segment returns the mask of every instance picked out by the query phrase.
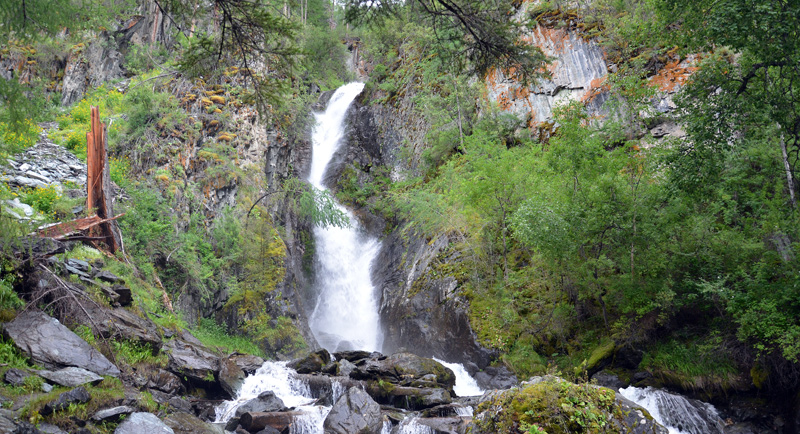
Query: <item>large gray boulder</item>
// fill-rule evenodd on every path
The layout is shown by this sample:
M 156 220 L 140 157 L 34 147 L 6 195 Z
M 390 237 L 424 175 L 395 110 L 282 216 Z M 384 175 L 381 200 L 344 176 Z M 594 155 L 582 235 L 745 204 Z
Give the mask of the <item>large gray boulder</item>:
M 190 380 L 200 381 L 204 381 L 213 379 L 219 369 L 219 358 L 208 349 L 198 340 L 188 332 L 184 332 L 165 344 L 163 349 L 167 351 L 169 355 L 168 369 L 173 372 L 179 375 L 186 375 Z
M 98 351 L 58 321 L 41 311 L 35 310 L 27 310 L 18 315 L 13 321 L 4 325 L 3 329 L 5 336 L 12 340 L 17 348 L 36 362 L 50 369 L 58 369 L 71 366 L 83 368 L 98 374 L 116 377 L 120 375 L 120 370 Z
M 157 325 L 148 319 L 143 318 L 124 308 L 108 309 L 98 308 L 90 308 L 91 320 L 85 319 L 82 322 L 88 326 L 97 326 L 101 335 L 107 338 L 122 338 L 147 344 L 156 349 L 160 348 L 162 343 L 162 339 L 158 331 Z
M 175 434 L 174 430 L 168 426 L 156 416 L 150 413 L 139 412 L 129 415 L 116 429 L 113 434 Z
M 271 391 L 265 391 L 256 398 L 249 400 L 238 407 L 235 413 L 235 417 L 240 417 L 243 413 L 262 412 L 278 412 L 286 408 L 284 402 Z
M 324 422 L 324 430 L 325 434 L 376 434 L 380 433 L 383 425 L 381 416 L 380 407 L 367 393 L 360 389 L 355 387 L 350 389 L 337 400 Z

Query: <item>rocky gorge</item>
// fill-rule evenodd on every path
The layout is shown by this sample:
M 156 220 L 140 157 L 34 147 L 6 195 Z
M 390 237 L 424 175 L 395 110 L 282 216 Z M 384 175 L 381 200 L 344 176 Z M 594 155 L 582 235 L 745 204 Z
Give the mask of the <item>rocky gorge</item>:
M 0 432 L 292 432 L 369 433 L 666 432 L 653 418 L 701 414 L 703 428 L 670 427 L 694 433 L 796 432 L 800 419 L 793 390 L 774 392 L 787 365 L 746 360 L 720 378 L 700 375 L 690 378 L 653 363 L 652 336 L 668 336 L 682 319 L 698 329 L 692 306 L 670 321 L 649 312 L 636 318 L 646 325 L 631 332 L 606 323 L 605 299 L 580 296 L 569 278 L 560 277 L 566 294 L 531 302 L 529 292 L 539 284 L 550 291 L 557 273 L 515 274 L 513 268 L 538 267 L 530 246 L 506 245 L 511 221 L 489 222 L 470 234 L 461 221 L 432 231 L 391 201 L 436 177 L 448 157 L 473 156 L 463 143 L 480 122 L 462 125 L 462 117 L 498 120 L 504 150 L 517 151 L 532 136 L 544 144 L 559 133 L 554 111 L 571 102 L 580 103 L 591 119 L 626 119 L 639 111 L 657 114 L 627 127 L 606 150 L 622 149 L 624 140 L 636 141 L 635 151 L 686 137 L 674 101 L 702 58 L 694 55 L 657 58 L 647 79 L 654 89 L 643 106 L 625 107 L 610 78 L 626 60 L 610 55 L 578 12 L 523 2 L 516 19 L 532 14 L 536 23 L 521 38 L 549 57 L 548 75 L 534 84 L 518 82 L 513 70 L 493 69 L 484 79 L 450 80 L 428 70 L 427 47 L 405 37 L 390 62 L 364 49 L 375 41 L 347 36 L 349 75 L 367 83 L 344 116 L 343 138 L 322 178 L 331 196 L 307 187 L 314 151 L 314 113 L 323 112 L 334 96 L 334 88 L 294 79 L 292 108 L 272 106 L 257 114 L 246 91 L 249 70 L 232 66 L 216 77 L 192 77 L 173 72 L 135 78 L 136 47 L 152 44 L 173 47 L 172 21 L 152 2 L 91 44 L 71 46 L 69 56 L 51 59 L 38 73 L 27 51 L 0 54 L 3 77 L 48 75 L 67 110 L 57 121 L 40 124 L 38 143 L 0 163 L 3 173 L 2 223 L 10 232 L 1 240 L 3 251 L 3 387 Z M 359 236 L 377 240 L 376 256 L 360 284 L 373 286 L 379 345 L 366 351 L 347 339 L 339 348 L 327 347 L 314 320 L 327 279 L 319 267 L 322 249 L 308 200 L 342 202 Z M 92 212 L 85 207 L 86 165 L 75 150 L 81 104 L 118 99 L 131 107 L 108 106 L 113 165 L 120 181 L 112 193 L 128 247 L 114 257 L 89 240 L 55 240 L 34 236 L 42 223 L 73 220 Z M 453 371 L 432 358 L 460 364 L 485 392 L 482 396 L 457 396 Z M 445 122 L 428 112 L 431 94 L 446 99 L 451 118 Z M 479 305 L 496 287 L 507 283 L 510 290 L 497 296 L 509 309 Z M 713 402 L 721 412 L 701 402 L 660 394 L 663 388 Z M 777 236 L 784 261 L 792 260 L 789 236 Z M 539 322 L 520 333 L 515 327 L 528 313 Z M 43 213 L 38 195 L 56 196 L 53 208 Z M 477 244 L 474 235 L 498 233 L 495 243 Z M 624 396 L 657 403 L 648 412 Z M 570 315 L 593 326 L 569 326 Z M 127 129 L 132 120 L 145 123 L 145 129 Z M 444 145 L 434 132 L 452 133 Z M 232 348 L 235 338 L 242 338 L 249 346 Z M 284 382 L 267 383 L 277 371 Z

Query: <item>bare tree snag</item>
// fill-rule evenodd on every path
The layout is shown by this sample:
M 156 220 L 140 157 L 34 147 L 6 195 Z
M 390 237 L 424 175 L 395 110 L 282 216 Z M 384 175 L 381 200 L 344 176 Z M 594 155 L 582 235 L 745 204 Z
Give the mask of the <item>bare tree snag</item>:
M 120 236 L 118 227 L 112 219 L 113 213 L 110 175 L 108 165 L 106 125 L 100 122 L 99 108 L 94 105 L 91 109 L 91 131 L 87 133 L 87 210 L 94 210 L 102 222 L 95 227 L 89 228 L 90 236 L 102 238 L 110 253 L 115 253 L 120 243 Z

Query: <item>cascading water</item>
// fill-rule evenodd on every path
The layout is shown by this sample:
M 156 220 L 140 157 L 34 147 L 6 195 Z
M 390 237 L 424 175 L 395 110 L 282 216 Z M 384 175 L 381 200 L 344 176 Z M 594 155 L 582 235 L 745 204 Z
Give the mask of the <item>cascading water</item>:
M 631 386 L 619 390 L 621 395 L 648 410 L 655 420 L 668 429 L 671 434 L 722 434 L 724 430 L 722 423 L 714 406 L 708 403 L 688 399 L 682 396 L 649 387 L 642 389 Z
M 337 203 L 338 208 L 349 217 L 350 226 L 345 228 L 331 227 L 315 227 L 317 299 L 308 323 L 319 344 L 331 352 L 350 350 L 381 351 L 383 339 L 380 329 L 376 291 L 371 282 L 370 267 L 380 248 L 380 243 L 365 233 L 352 213 Z M 227 422 L 242 404 L 259 396 L 262 392 L 271 391 L 289 407 L 294 407 L 301 415 L 294 418 L 290 429 L 292 434 L 322 434 L 324 421 L 332 408 L 313 404 L 314 400 L 307 384 L 298 378 L 295 371 L 278 362 L 266 362 L 254 375 L 247 377 L 234 400 L 225 402 L 216 408 L 218 422 Z M 348 108 L 365 86 L 361 83 L 350 83 L 336 90 L 324 112 L 315 114 L 317 122 L 312 135 L 313 151 L 309 182 L 318 189 L 326 189 L 323 180 L 327 167 L 340 145 L 344 134 L 344 120 Z M 481 395 L 482 391 L 461 365 L 441 362 L 455 372 L 457 377 L 455 391 L 460 396 Z M 418 423 L 414 416 L 395 426 L 388 422 L 384 423 L 383 432 L 398 434 L 428 434 L 434 432 L 431 428 Z M 331 384 L 334 403 L 344 391 L 341 384 L 335 382 Z M 460 410 L 464 416 L 471 416 L 471 408 L 466 407 Z
M 234 416 L 238 408 L 243 404 L 257 397 L 263 392 L 272 391 L 288 407 L 293 407 L 303 415 L 296 417 L 290 429 L 292 434 L 322 433 L 325 418 L 330 411 L 330 407 L 313 405 L 314 399 L 307 384 L 298 378 L 296 372 L 286 366 L 286 362 L 267 362 L 254 373 L 254 375 L 248 376 L 244 381 L 234 400 L 224 402 L 216 408 L 216 422 L 226 422 Z
M 380 248 L 379 241 L 365 234 L 352 213 L 337 204 L 340 210 L 348 215 L 351 227 L 317 227 L 314 231 L 316 246 L 316 276 L 318 297 L 313 311 L 310 316 L 309 325 L 319 344 L 330 351 L 355 350 L 380 351 L 383 339 L 380 330 L 376 292 L 371 282 L 370 267 Z M 324 189 L 323 177 L 329 163 L 341 143 L 344 132 L 345 115 L 351 103 L 364 87 L 363 83 L 350 83 L 338 89 L 332 97 L 325 112 L 316 114 L 317 123 L 312 135 L 313 151 L 309 182 L 318 189 Z
M 475 379 L 471 377 L 462 364 L 449 363 L 434 357 L 435 360 L 453 371 L 456 377 L 455 384 L 453 390 L 457 395 L 462 397 L 469 396 L 478 396 L 483 394 L 484 390 L 480 388 Z

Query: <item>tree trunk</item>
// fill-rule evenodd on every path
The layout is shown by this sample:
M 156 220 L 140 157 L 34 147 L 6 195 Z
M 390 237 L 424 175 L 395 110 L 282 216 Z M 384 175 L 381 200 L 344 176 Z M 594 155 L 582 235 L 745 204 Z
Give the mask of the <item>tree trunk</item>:
M 789 163 L 787 150 L 783 134 L 781 135 L 780 142 L 782 153 L 784 166 L 785 168 L 790 197 L 792 206 L 796 211 L 798 208 L 795 193 L 794 182 L 791 167 Z

